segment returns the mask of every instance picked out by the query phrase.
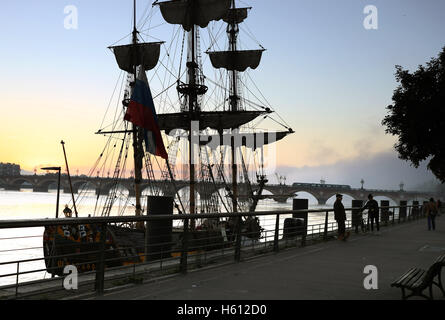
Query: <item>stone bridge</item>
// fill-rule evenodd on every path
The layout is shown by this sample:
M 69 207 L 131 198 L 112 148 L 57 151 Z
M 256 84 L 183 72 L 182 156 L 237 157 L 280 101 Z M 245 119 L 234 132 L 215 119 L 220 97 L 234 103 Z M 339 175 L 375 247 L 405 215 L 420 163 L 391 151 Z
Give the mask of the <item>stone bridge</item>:
M 368 194 L 371 193 L 375 196 L 382 196 L 390 199 L 397 203 L 401 201 L 420 200 L 426 200 L 432 197 L 436 197 L 439 195 L 423 192 L 417 192 L 397 190 L 378 190 L 354 189 L 348 186 L 340 185 L 301 184 L 297 183 L 291 186 L 289 185 L 266 185 L 264 189 L 266 193 L 263 198 L 271 198 L 278 202 L 285 202 L 290 198 L 294 197 L 301 192 L 306 192 L 314 196 L 320 205 L 326 204 L 326 201 L 338 193 L 349 196 L 357 200 L 366 200 Z M 57 174 L 40 175 L 0 176 L 0 188 L 7 190 L 19 190 L 25 187 L 32 188 L 34 192 L 48 192 L 50 186 L 56 188 L 57 186 Z M 108 195 L 111 189 L 117 186 L 115 182 L 112 178 L 105 178 L 81 176 L 72 176 L 71 179 L 74 193 L 85 187 L 95 190 L 96 194 L 101 195 Z M 162 195 L 174 195 L 174 188 L 170 181 L 158 181 L 150 182 L 144 180 L 142 184 L 142 192 L 154 189 L 159 190 Z M 224 184 L 216 184 L 204 182 L 198 182 L 196 185 L 196 192 L 201 199 L 209 199 L 217 190 L 225 188 Z M 133 179 L 128 179 L 122 179 L 117 182 L 118 186 L 128 190 L 130 196 L 135 196 Z M 241 197 L 246 197 L 249 193 L 248 185 L 244 183 L 238 183 L 238 192 Z M 61 188 L 66 193 L 70 193 L 70 186 L 66 175 L 62 175 L 61 182 Z M 189 181 L 176 181 L 175 186 L 180 191 L 185 191 L 189 185 Z M 252 185 L 253 190 L 257 189 L 259 185 Z

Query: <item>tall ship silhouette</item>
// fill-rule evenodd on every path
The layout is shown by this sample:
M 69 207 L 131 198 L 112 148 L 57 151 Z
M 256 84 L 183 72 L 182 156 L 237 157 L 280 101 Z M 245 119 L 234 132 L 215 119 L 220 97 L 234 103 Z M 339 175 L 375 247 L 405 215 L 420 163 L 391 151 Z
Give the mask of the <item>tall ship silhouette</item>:
M 248 28 L 244 28 L 252 7 L 238 7 L 236 0 L 172 0 L 149 3 L 138 23 L 136 0 L 133 4 L 133 27 L 130 44 L 115 44 L 110 47 L 121 73 L 100 128 L 95 134 L 104 135 L 105 145 L 88 175 L 107 178 L 97 194 L 94 206 L 81 207 L 87 191 L 80 190 L 70 205 L 77 215 L 92 216 L 177 214 L 182 215 L 208 213 L 241 212 L 256 212 L 259 200 L 264 199 L 263 190 L 268 181 L 264 166 L 264 149 L 294 132 L 267 101 L 253 81 L 265 50 L 257 41 Z M 46 227 L 44 233 L 44 252 L 47 271 L 54 275 L 63 275 L 62 266 L 76 264 L 80 272 L 94 270 L 101 234 L 105 233 L 108 266 L 114 266 L 139 263 L 179 255 L 184 227 L 169 222 L 130 223 L 110 225 L 103 231 L 100 226 L 90 225 Z M 231 245 L 236 236 L 237 219 L 192 219 L 187 233 L 191 240 L 190 251 L 211 250 Z M 242 217 L 240 225 L 243 236 L 253 241 L 260 241 L 263 229 L 256 217 Z M 171 39 L 167 41 L 156 38 L 157 31 L 165 27 L 170 28 Z M 244 49 L 244 42 L 240 42 L 242 30 L 257 47 Z M 123 190 L 118 183 L 124 179 L 132 179 L 133 190 Z M 268 128 L 271 123 L 279 129 Z M 151 246 L 147 249 L 147 237 Z M 161 189 L 158 182 L 163 181 Z M 116 107 L 112 110 L 114 100 Z

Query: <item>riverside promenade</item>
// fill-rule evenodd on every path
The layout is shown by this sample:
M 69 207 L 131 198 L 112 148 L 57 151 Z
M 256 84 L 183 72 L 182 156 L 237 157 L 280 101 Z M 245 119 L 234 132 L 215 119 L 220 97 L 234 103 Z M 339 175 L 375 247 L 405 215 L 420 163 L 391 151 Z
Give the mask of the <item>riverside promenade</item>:
M 436 231 L 428 231 L 426 219 L 381 228 L 379 234 L 352 234 L 347 242 L 331 241 L 300 248 L 290 249 L 234 264 L 210 268 L 205 268 L 182 275 L 171 276 L 162 280 L 106 291 L 103 296 L 79 296 L 78 299 L 129 300 L 303 300 L 335 300 L 339 299 L 356 300 L 401 300 L 401 289 L 390 287 L 391 282 L 412 267 L 428 268 L 440 254 L 445 253 L 445 215 L 436 218 Z M 378 290 L 365 290 L 363 283 L 366 276 L 364 269 L 368 264 L 378 268 Z M 445 299 L 438 288 L 434 287 L 434 299 Z

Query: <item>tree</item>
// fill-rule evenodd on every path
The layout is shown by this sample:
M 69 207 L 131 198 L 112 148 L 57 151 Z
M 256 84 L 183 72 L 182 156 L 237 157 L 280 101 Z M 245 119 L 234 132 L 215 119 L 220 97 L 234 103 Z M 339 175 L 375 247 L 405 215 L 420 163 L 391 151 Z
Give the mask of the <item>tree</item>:
M 425 66 L 421 65 L 413 74 L 399 66 L 396 66 L 396 80 L 400 84 L 393 94 L 393 104 L 387 107 L 388 114 L 381 123 L 386 127 L 386 133 L 398 136 L 398 141 L 394 146 L 399 154 L 399 158 L 411 162 L 417 169 L 422 161 L 429 160 L 428 168 L 441 182 L 445 184 L 445 141 L 443 137 L 445 133 L 445 46 L 437 58 L 433 58 Z

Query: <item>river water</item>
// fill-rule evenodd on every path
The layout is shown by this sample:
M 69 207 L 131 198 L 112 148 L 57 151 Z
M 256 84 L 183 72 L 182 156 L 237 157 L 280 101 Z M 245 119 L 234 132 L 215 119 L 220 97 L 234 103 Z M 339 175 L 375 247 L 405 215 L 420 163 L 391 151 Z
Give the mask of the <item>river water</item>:
M 57 195 L 55 191 L 44 193 L 34 192 L 22 189 L 21 191 L 8 191 L 0 190 L 0 220 L 42 219 L 55 217 Z M 43 228 L 4 229 L 0 229 L 0 262 L 7 262 L 38 258 L 42 258 L 43 254 L 42 243 Z M 292 210 L 292 198 L 286 203 L 278 203 L 272 200 L 260 200 L 257 211 Z M 82 205 L 78 206 L 79 216 L 87 216 L 93 212 L 97 199 L 93 191 L 82 198 Z M 20 272 L 42 269 L 45 269 L 44 260 L 34 262 L 20 263 Z M 44 271 L 26 274 L 19 276 L 19 282 L 41 279 L 51 277 Z M 309 215 L 308 225 L 320 224 L 324 223 L 325 213 L 314 213 Z M 263 228 L 267 230 L 273 230 L 275 225 L 275 217 L 260 217 L 260 222 Z M 17 263 L 0 265 L 0 276 L 17 272 Z M 59 212 L 61 212 L 64 206 L 70 202 L 71 198 L 70 194 L 60 193 L 60 201 Z M 16 282 L 16 276 L 11 276 L 7 277 L 0 277 L 0 285 L 12 284 Z M 310 209 L 332 208 L 332 203 L 325 206 L 319 206 L 310 202 Z M 343 201 L 345 207 L 351 207 L 351 201 L 349 198 Z M 269 231 L 266 235 L 269 237 L 273 237 L 273 231 Z M 328 220 L 333 221 L 333 213 Z M 286 216 L 285 216 L 281 217 L 282 224 Z M 124 205 L 118 202 L 117 207 Z M 131 214 L 131 209 L 130 211 L 124 214 Z

